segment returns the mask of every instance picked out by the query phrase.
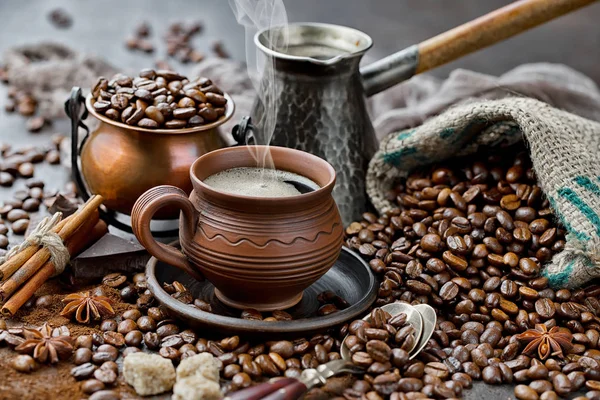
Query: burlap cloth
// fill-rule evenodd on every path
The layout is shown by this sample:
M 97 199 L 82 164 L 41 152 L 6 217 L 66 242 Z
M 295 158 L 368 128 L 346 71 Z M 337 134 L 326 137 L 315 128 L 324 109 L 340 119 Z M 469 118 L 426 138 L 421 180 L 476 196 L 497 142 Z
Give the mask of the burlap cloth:
M 414 168 L 454 157 L 475 153 L 481 145 L 492 146 L 525 140 L 541 187 L 548 199 L 553 210 L 568 232 L 565 248 L 546 265 L 543 273 L 548 277 L 552 286 L 574 288 L 600 276 L 600 123 L 576 115 L 553 107 L 540 101 L 528 98 L 511 97 L 499 100 L 471 102 L 452 107 L 417 127 L 388 135 L 381 143 L 379 150 L 371 161 L 367 175 L 367 192 L 374 206 L 381 212 L 392 206 L 385 198 L 385 194 L 395 180 L 406 175 Z

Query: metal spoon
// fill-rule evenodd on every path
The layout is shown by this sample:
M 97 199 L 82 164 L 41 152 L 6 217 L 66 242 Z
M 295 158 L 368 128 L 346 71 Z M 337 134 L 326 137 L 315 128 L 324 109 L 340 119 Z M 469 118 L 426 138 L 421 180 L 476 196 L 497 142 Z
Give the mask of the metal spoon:
M 394 316 L 404 312 L 407 316 L 407 321 L 415 330 L 415 341 L 413 346 L 406 351 L 410 354 L 415 349 L 420 341 L 420 336 L 422 335 L 423 327 L 423 318 L 416 308 L 406 303 L 391 303 L 381 307 L 382 310 Z M 347 335 L 341 346 L 340 353 L 343 359 L 350 361 L 351 357 L 350 350 L 346 343 Z M 371 323 L 371 318 L 370 314 L 362 319 Z
M 437 318 L 435 310 L 427 304 L 421 304 L 413 306 L 420 314 L 423 320 L 423 327 L 422 332 L 417 344 L 409 358 L 412 359 L 418 355 L 423 349 L 426 345 L 428 341 L 431 337 L 435 328 Z

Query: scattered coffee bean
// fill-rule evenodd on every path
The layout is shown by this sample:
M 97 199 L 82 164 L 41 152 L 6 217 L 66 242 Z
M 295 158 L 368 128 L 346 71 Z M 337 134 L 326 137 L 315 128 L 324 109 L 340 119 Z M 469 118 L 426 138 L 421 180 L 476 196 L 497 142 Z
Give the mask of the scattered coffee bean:
M 11 364 L 14 369 L 19 372 L 24 373 L 29 373 L 35 370 L 37 365 L 35 361 L 31 356 L 27 355 L 18 355 L 13 358 Z

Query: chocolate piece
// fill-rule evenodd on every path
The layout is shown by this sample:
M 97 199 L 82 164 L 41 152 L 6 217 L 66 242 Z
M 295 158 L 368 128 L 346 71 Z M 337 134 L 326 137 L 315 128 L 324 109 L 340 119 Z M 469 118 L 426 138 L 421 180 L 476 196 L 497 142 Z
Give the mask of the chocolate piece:
M 103 237 L 97 242 L 84 252 L 71 261 L 72 276 L 76 282 L 81 282 L 101 278 L 112 272 L 122 272 L 127 273 L 143 271 L 150 256 L 141 245 L 127 240 L 109 233 Z
M 63 219 L 71 215 L 77 211 L 78 207 L 76 203 L 65 197 L 61 194 L 57 195 L 53 204 L 48 209 L 49 213 L 53 214 L 57 212 L 63 212 Z

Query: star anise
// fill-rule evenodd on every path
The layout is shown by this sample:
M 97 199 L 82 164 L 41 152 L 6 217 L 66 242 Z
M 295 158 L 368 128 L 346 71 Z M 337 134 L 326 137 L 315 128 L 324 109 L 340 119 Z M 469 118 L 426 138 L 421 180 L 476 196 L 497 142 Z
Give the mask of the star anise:
M 88 323 L 92 319 L 100 319 L 109 316 L 113 316 L 115 313 L 108 298 L 103 296 L 95 296 L 90 294 L 90 292 L 85 292 L 81 293 L 76 293 L 66 296 L 62 301 L 67 304 L 59 315 L 70 317 L 74 315 L 76 320 L 81 323 Z
M 517 338 L 520 342 L 528 344 L 523 351 L 524 354 L 533 355 L 536 351 L 540 359 L 544 360 L 550 356 L 564 357 L 564 352 L 568 352 L 573 346 L 572 344 L 573 336 L 568 330 L 555 326 L 548 330 L 547 326 L 543 324 L 536 324 L 534 329 L 530 329 L 518 335 Z
M 69 336 L 52 336 L 52 328 L 47 324 L 44 325 L 38 329 L 33 329 L 23 328 L 23 334 L 26 340 L 14 349 L 19 352 L 32 355 L 38 361 L 42 363 L 46 362 L 55 363 L 62 359 L 70 357 L 73 352 L 73 339 Z

